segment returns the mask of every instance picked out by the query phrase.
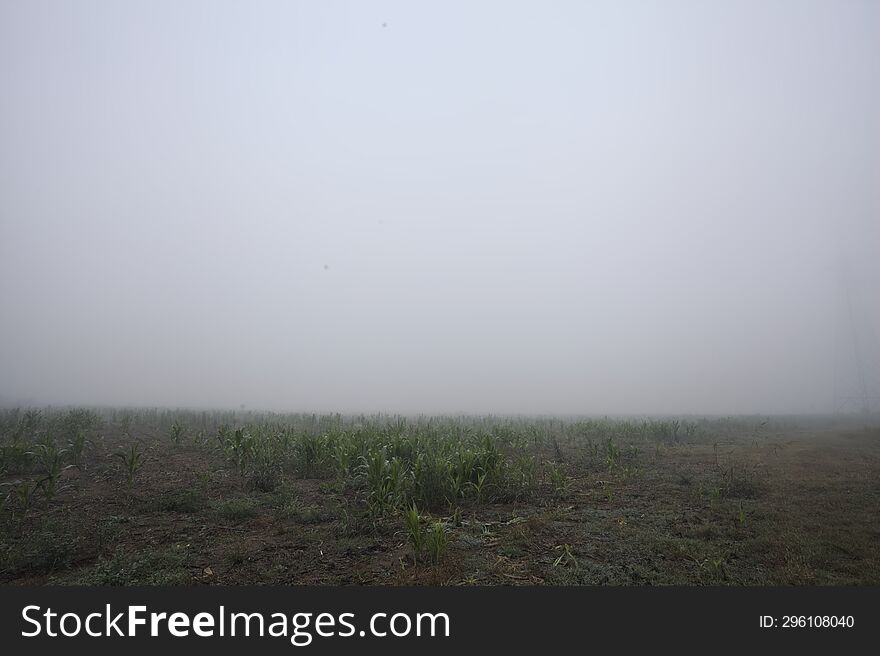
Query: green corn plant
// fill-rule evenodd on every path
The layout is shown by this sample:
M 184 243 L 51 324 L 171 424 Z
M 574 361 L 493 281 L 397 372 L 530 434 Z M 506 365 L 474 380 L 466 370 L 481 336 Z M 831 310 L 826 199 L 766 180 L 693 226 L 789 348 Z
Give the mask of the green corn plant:
M 240 475 L 244 476 L 250 459 L 253 455 L 255 448 L 255 441 L 253 437 L 249 432 L 239 428 L 230 434 L 229 431 L 220 432 L 223 439 L 223 448 L 227 458 L 235 463 Z
M 323 436 L 302 434 L 297 438 L 295 449 L 300 472 L 303 477 L 317 477 L 327 469 L 332 458 L 332 454 L 327 439 Z
M 184 432 L 183 427 L 179 424 L 175 422 L 171 426 L 170 431 L 170 435 L 172 442 L 176 445 L 180 445 L 183 437 Z
M 405 469 L 404 463 L 396 456 L 389 461 L 385 459 L 384 451 L 375 449 L 362 458 L 362 467 L 366 474 L 368 492 L 367 497 L 367 503 L 371 515 L 378 516 L 399 505 L 403 497 L 403 489 Z
M 592 439 L 588 439 L 585 448 L 586 453 L 588 456 L 591 464 L 595 464 L 599 458 L 599 445 L 593 442 Z
M 640 468 L 638 466 L 630 465 L 625 465 L 621 470 L 622 477 L 627 480 L 638 476 L 640 472 Z
M 486 491 L 490 485 L 488 482 L 488 473 L 485 471 L 481 471 L 477 474 L 476 481 L 470 481 L 469 484 L 474 491 L 478 506 L 482 504 L 484 500 Z
M 412 470 L 413 495 L 417 499 L 428 506 L 435 506 L 440 504 L 450 496 L 448 485 L 450 463 L 437 447 L 423 449 L 416 457 Z
M 231 434 L 231 430 L 227 424 L 223 424 L 218 428 L 216 436 L 218 442 L 221 449 L 225 454 L 227 450 L 227 445 L 230 439 Z
M 443 554 L 446 550 L 448 546 L 448 538 L 444 524 L 438 520 L 425 535 L 426 546 L 430 562 L 434 564 L 438 564 Z
M 613 443 L 612 438 L 609 437 L 605 444 L 605 463 L 609 472 L 613 471 L 613 470 L 620 460 L 621 452 L 620 448 Z
M 405 524 L 407 531 L 408 540 L 412 550 L 413 562 L 417 563 L 422 552 L 425 546 L 426 536 L 425 529 L 422 527 L 418 510 L 414 502 L 404 513 Z
M 42 477 L 37 483 L 37 487 L 43 490 L 47 500 L 51 500 L 57 491 L 58 482 L 64 469 L 64 457 L 68 450 L 63 449 L 59 450 L 53 442 L 47 441 L 36 445 L 34 451 L 30 453 L 36 460 L 39 466 Z
M 142 466 L 144 461 L 144 457 L 143 453 L 139 448 L 137 443 L 132 443 L 128 451 L 117 452 L 115 456 L 121 459 L 126 473 L 126 483 L 128 491 L 132 491 L 135 476 Z
M 254 489 L 264 492 L 272 492 L 279 488 L 283 483 L 284 474 L 280 455 L 275 448 L 268 447 L 257 449 L 248 469 L 249 474 L 247 484 L 250 489 Z
M 466 481 L 464 472 L 456 468 L 449 471 L 448 482 L 448 486 L 449 492 L 447 500 L 451 503 L 455 500 L 464 496 L 465 490 L 465 484 L 469 481 Z
M 388 464 L 385 458 L 384 453 L 378 450 L 372 450 L 366 455 L 362 457 L 362 469 L 366 477 L 367 489 L 367 502 L 371 515 L 383 514 L 388 490 L 386 485 Z
M 524 455 L 517 458 L 512 469 L 512 479 L 511 481 L 516 498 L 522 498 L 528 495 L 534 490 L 537 476 L 536 469 L 536 462 L 534 457 Z
M 396 506 L 403 496 L 403 489 L 406 470 L 403 462 L 399 457 L 394 457 L 388 464 L 386 479 L 387 498 L 392 506 Z
M 559 466 L 555 464 L 551 464 L 550 469 L 550 482 L 555 496 L 559 497 L 563 497 L 568 493 L 569 483 L 565 474 Z
M 480 466 L 484 471 L 492 473 L 497 473 L 499 467 L 502 459 L 501 455 L 495 442 L 490 436 L 486 435 L 479 446 L 480 452 L 478 457 Z
M 13 494 L 18 506 L 21 510 L 23 515 L 30 509 L 33 495 L 38 486 L 31 480 L 26 480 L 16 481 L 12 494 Z
M 340 440 L 335 442 L 332 447 L 330 456 L 333 468 L 337 477 L 343 478 L 350 474 L 356 467 L 357 459 L 354 451 L 349 443 L 344 443 Z
M 630 444 L 627 448 L 625 455 L 628 460 L 632 462 L 636 461 L 638 459 L 640 451 L 639 446 Z
M 87 442 L 87 434 L 85 430 L 81 428 L 77 428 L 73 434 L 68 439 L 68 448 L 67 450 L 70 455 L 72 465 L 79 469 L 83 468 L 82 456 Z
M 708 558 L 703 561 L 702 566 L 705 570 L 707 570 L 712 578 L 718 580 L 723 580 L 728 578 L 726 559 L 722 556 L 717 558 Z
M 23 429 L 26 433 L 33 434 L 36 430 L 42 420 L 42 412 L 39 410 L 29 410 L 24 413 L 22 424 Z

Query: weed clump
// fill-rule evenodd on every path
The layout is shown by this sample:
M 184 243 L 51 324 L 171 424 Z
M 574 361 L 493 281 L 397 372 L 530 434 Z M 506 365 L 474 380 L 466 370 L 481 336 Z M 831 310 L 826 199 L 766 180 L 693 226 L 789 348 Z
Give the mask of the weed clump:
M 234 523 L 239 523 L 256 516 L 258 508 L 256 501 L 250 498 L 245 497 L 243 498 L 233 498 L 220 503 L 217 507 L 217 512 L 220 517 L 225 520 Z

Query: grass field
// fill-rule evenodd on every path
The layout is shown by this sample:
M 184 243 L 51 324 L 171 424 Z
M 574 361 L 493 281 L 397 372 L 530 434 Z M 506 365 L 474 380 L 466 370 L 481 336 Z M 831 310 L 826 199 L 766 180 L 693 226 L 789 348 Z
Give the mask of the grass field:
M 703 418 L 619 419 L 464 417 L 358 417 L 149 410 L 3 410 L 0 419 L 0 582 L 25 585 L 256 584 L 524 585 L 529 584 L 844 585 L 880 583 L 880 428 L 852 418 Z

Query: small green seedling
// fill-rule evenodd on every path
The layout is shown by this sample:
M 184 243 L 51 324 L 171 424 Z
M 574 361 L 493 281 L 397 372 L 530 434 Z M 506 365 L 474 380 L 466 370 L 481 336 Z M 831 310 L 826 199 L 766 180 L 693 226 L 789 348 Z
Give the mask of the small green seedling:
M 65 468 L 64 464 L 64 460 L 67 450 L 63 449 L 59 450 L 53 442 L 37 444 L 34 451 L 29 454 L 36 459 L 40 467 L 42 477 L 37 483 L 37 487 L 43 490 L 47 500 L 51 500 L 55 495 L 61 475 Z
M 135 476 L 142 466 L 144 461 L 144 457 L 137 444 L 138 443 L 132 443 L 128 451 L 119 452 L 114 455 L 122 460 L 126 475 L 127 490 L 131 491 L 134 481 Z
M 553 567 L 557 567 L 561 565 L 568 566 L 578 567 L 578 563 L 576 558 L 572 552 L 572 547 L 568 543 L 555 547 L 556 550 L 560 550 L 563 552 L 553 561 Z
M 417 563 L 420 556 L 424 548 L 426 539 L 425 531 L 421 524 L 420 517 L 416 506 L 413 502 L 412 506 L 407 509 L 404 514 L 405 523 L 408 535 L 408 540 L 411 546 L 414 563 Z

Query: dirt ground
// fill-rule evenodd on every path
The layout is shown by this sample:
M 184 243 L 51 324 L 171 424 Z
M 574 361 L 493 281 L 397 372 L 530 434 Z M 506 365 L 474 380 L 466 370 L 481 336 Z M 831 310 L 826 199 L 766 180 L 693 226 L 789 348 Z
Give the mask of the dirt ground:
M 758 434 L 748 432 L 702 442 L 645 445 L 629 462 L 610 470 L 590 462 L 577 444 L 543 454 L 545 461 L 556 460 L 565 484 L 552 484 L 543 463 L 534 495 L 515 503 L 461 502 L 459 513 L 432 512 L 433 519 L 445 521 L 450 544 L 438 564 L 413 563 L 401 514 L 370 519 L 341 481 L 286 476 L 282 488 L 269 493 L 249 492 L 237 472 L 215 449 L 185 441 L 178 445 L 156 428 L 133 426 L 127 439 L 114 427 L 103 427 L 80 466 L 64 469 L 57 494 L 48 502 L 35 501 L 25 513 L 3 515 L 0 537 L 0 581 L 9 584 L 189 585 L 224 584 L 530 585 L 535 584 L 639 585 L 649 584 L 824 585 L 880 584 L 880 429 L 853 427 L 787 427 Z M 116 453 L 131 439 L 140 440 L 146 458 L 129 491 Z

